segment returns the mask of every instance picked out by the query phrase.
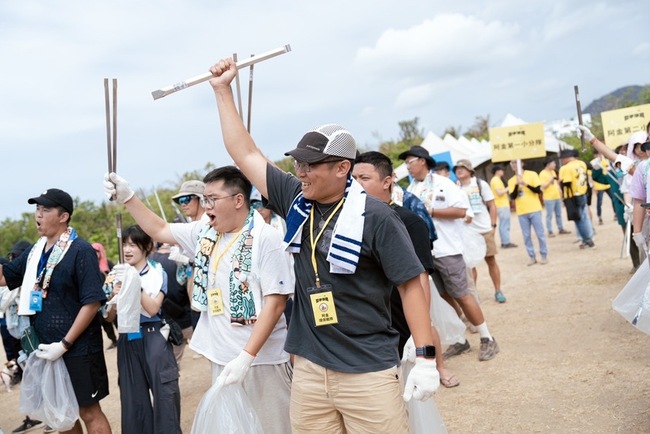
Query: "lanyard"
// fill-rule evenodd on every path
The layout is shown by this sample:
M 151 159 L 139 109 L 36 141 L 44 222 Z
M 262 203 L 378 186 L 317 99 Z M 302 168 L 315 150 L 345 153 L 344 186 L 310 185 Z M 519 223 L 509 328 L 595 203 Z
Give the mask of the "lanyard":
M 213 273 L 215 280 L 216 284 L 216 275 L 218 268 L 220 262 L 223 257 L 229 250 L 237 240 L 244 230 L 244 226 L 233 238 L 228 244 L 218 257 L 214 260 Z M 216 244 L 215 249 L 215 254 L 217 253 L 223 234 L 224 233 L 219 233 Z
M 315 280 L 316 286 L 320 288 L 320 280 L 317 267 L 316 256 L 316 246 L 318 241 L 324 232 L 327 226 L 334 216 L 342 206 L 345 199 L 344 196 L 339 202 L 335 208 L 333 212 L 326 220 L 323 226 L 315 239 L 313 235 L 314 233 L 314 207 L 311 208 L 310 217 L 310 234 L 311 256 L 311 260 L 315 275 Z

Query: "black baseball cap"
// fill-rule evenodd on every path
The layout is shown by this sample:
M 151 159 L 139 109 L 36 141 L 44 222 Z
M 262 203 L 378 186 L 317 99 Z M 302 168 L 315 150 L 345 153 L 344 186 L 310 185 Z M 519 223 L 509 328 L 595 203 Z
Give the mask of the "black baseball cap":
M 72 216 L 74 207 L 72 198 L 69 194 L 62 190 L 54 188 L 47 189 L 40 196 L 28 199 L 28 204 L 36 204 L 48 207 L 55 207 L 59 206 L 61 207 Z
M 414 145 L 408 150 L 401 153 L 398 157 L 399 159 L 404 160 L 409 156 L 426 159 L 425 160 L 429 169 L 433 169 L 436 165 L 436 161 L 431 157 L 429 153 L 424 147 L 418 145 Z

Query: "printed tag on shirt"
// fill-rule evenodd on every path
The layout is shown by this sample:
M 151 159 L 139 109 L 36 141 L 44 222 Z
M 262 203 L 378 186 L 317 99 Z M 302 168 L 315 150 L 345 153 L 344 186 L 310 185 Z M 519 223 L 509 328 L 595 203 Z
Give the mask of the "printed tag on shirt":
M 331 289 L 331 285 L 323 285 L 319 288 L 308 288 L 308 290 L 321 291 L 319 292 L 310 293 L 310 298 L 315 321 L 315 326 L 319 326 L 337 324 L 338 320 L 332 291 L 327 289 Z
M 208 311 L 210 316 L 214 316 L 223 314 L 224 312 L 222 293 L 220 288 L 215 288 L 207 291 L 208 303 Z
M 33 290 L 32 289 L 30 296 L 30 300 L 29 309 L 36 312 L 41 312 L 42 310 L 42 300 L 43 300 L 41 291 Z

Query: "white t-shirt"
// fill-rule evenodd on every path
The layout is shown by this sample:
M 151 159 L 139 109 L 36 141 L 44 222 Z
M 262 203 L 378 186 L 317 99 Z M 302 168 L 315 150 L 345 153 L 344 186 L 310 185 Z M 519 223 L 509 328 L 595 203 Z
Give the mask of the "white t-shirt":
M 220 288 L 222 292 L 224 314 L 214 316 L 202 311 L 189 347 L 218 365 L 224 365 L 237 357 L 243 349 L 250 338 L 254 325 L 232 326 L 229 318 L 230 306 L 228 290 L 230 286 L 229 277 L 237 242 L 232 243 L 227 252 L 223 252 L 237 234 L 224 234 L 218 245 L 214 247 L 210 260 L 208 278 L 208 289 Z M 271 294 L 294 294 L 295 279 L 290 260 L 290 255 L 281 248 L 282 238 L 280 233 L 265 223 L 255 242 L 259 251 L 255 254 L 259 259 L 259 269 L 253 271 L 248 279 L 249 287 L 253 292 L 256 311 L 258 318 L 264 305 L 263 296 Z M 280 364 L 289 360 L 289 354 L 284 351 L 287 329 L 285 317 L 281 315 L 271 334 L 257 355 L 253 365 L 272 364 Z M 173 236 L 182 249 L 194 252 L 200 231 L 205 226 L 199 222 L 172 224 L 170 226 Z M 223 253 L 215 274 L 214 262 Z
M 462 237 L 464 223 L 462 218 L 454 219 L 439 219 L 435 217 L 435 210 L 454 207 L 470 210 L 467 196 L 454 182 L 447 178 L 430 172 L 423 181 L 414 180 L 409 186 L 407 190 L 417 196 L 425 205 L 428 211 L 434 210 L 434 215 L 433 219 L 438 238 L 434 243 L 432 254 L 436 258 L 460 254 L 464 251 Z
M 481 234 L 492 231 L 492 226 L 490 214 L 486 202 L 496 199 L 488 183 L 475 177 L 471 177 L 469 185 L 460 185 L 460 188 L 467 194 L 470 206 L 474 214 L 473 221 L 469 224 L 469 228 Z

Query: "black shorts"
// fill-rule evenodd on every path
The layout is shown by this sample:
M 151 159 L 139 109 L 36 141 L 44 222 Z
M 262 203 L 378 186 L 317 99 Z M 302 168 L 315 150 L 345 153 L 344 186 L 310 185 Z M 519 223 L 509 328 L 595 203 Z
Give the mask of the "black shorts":
M 109 385 L 104 353 L 100 351 L 89 355 L 68 357 L 64 359 L 78 403 L 79 407 L 86 407 L 98 402 L 109 394 Z

